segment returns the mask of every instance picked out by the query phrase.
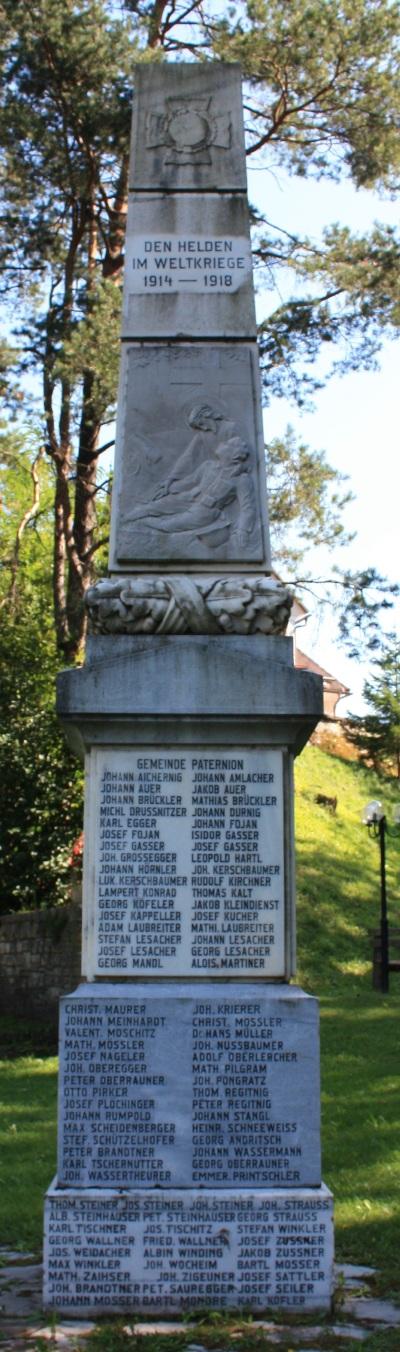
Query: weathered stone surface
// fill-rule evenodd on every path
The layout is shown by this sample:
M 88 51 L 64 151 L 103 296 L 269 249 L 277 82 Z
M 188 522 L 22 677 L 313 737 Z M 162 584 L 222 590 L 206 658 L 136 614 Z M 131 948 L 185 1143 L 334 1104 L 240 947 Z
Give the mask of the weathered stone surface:
M 41 1299 L 43 1275 L 41 1264 L 20 1263 L 6 1264 L 0 1268 L 0 1333 L 2 1349 L 4 1348 L 4 1321 L 12 1315 L 14 1322 L 14 1332 L 16 1332 L 15 1321 L 21 1321 L 33 1311 L 41 1308 Z
M 246 190 L 246 173 L 240 67 L 233 64 L 175 64 L 137 66 L 135 73 L 135 88 L 130 177 L 130 186 L 137 189 L 210 191 L 215 190 Z
M 130 568 L 162 571 L 163 566 L 185 566 L 185 571 L 197 571 L 200 564 L 217 571 L 228 564 L 250 570 L 257 564 L 269 567 L 263 434 L 260 410 L 256 346 L 248 345 L 127 345 L 123 347 L 111 530 L 110 569 L 114 571 Z
M 45 1305 L 73 1316 L 131 1311 L 155 1315 L 188 1309 L 279 1306 L 294 1311 L 329 1307 L 332 1281 L 331 1196 L 320 1185 L 318 1002 L 279 980 L 292 974 L 294 962 L 292 760 L 314 726 L 322 706 L 322 682 L 292 667 L 290 642 L 270 634 L 277 622 L 276 596 L 271 607 L 263 435 L 246 216 L 243 201 L 245 170 L 239 72 L 230 66 L 172 65 L 138 70 L 132 154 L 135 223 L 129 219 L 125 342 L 120 389 L 110 559 L 113 574 L 143 574 L 111 591 L 111 632 L 90 639 L 85 669 L 62 674 L 59 709 L 74 748 L 90 750 L 85 830 L 87 844 L 84 880 L 85 975 L 102 978 L 63 1000 L 60 1069 L 59 1180 L 46 1205 Z M 113 633 L 120 615 L 140 630 Z M 279 626 L 286 617 L 287 598 L 279 597 Z M 253 977 L 274 977 L 268 986 Z
M 231 338 L 256 339 L 256 328 L 247 201 L 241 194 L 217 194 L 206 197 L 195 194 L 153 194 L 131 194 L 128 211 L 125 257 L 122 333 L 125 338 Z
M 18 1017 L 23 1009 L 25 1018 L 45 1020 L 55 1030 L 57 1026 L 59 996 L 74 988 L 81 976 L 81 911 L 79 903 L 61 907 L 2 915 L 0 931 L 0 1013 Z M 9 1039 L 12 1045 L 12 1032 Z
M 346 1297 L 344 1303 L 344 1311 L 368 1324 L 394 1326 L 400 1327 L 400 1307 L 396 1306 L 390 1301 L 364 1297 Z
M 335 1263 L 335 1273 L 339 1278 L 343 1278 L 345 1283 L 346 1287 L 357 1282 L 360 1287 L 360 1279 L 365 1278 L 373 1277 L 377 1269 L 369 1266 L 347 1263 Z
M 130 1312 L 158 1315 L 186 1310 L 244 1308 L 263 1311 L 267 1306 L 290 1310 L 329 1309 L 331 1303 L 333 1244 L 332 1219 L 332 1195 L 322 1184 L 322 1188 L 284 1191 L 238 1190 L 168 1191 L 161 1189 L 146 1193 L 51 1188 L 47 1196 L 45 1224 L 45 1306 L 72 1315 Z M 56 1255 L 62 1246 L 64 1262 Z
M 197 986 L 191 983 L 149 985 L 84 985 L 62 1001 L 60 1052 L 60 1110 L 58 1172 L 60 1184 L 108 1187 L 257 1187 L 285 1189 L 320 1185 L 318 1003 L 297 988 L 278 984 L 268 987 L 246 982 L 235 988 L 222 982 Z
M 106 742 L 167 744 L 168 742 L 237 745 L 257 742 L 260 746 L 279 744 L 298 751 L 308 738 L 323 711 L 321 678 L 309 672 L 295 670 L 292 664 L 292 640 L 287 638 L 254 636 L 207 637 L 192 634 L 176 637 L 108 635 L 90 638 L 87 648 L 87 661 L 83 669 L 67 669 L 58 677 L 58 712 L 75 746 Z
M 286 588 L 271 578 L 234 575 L 228 578 L 186 577 L 174 574 L 167 577 L 153 576 L 120 576 L 100 580 L 87 591 L 85 599 L 92 633 L 163 634 L 200 633 L 209 635 L 241 633 L 283 634 L 286 630 L 292 605 L 292 595 Z
M 90 758 L 85 799 L 84 939 L 83 972 L 87 977 L 131 975 L 203 977 L 207 975 L 284 978 L 286 974 L 285 920 L 290 914 L 284 843 L 284 768 L 282 751 L 244 748 L 197 748 L 194 752 L 180 746 L 155 749 L 152 745 L 135 749 L 94 749 Z

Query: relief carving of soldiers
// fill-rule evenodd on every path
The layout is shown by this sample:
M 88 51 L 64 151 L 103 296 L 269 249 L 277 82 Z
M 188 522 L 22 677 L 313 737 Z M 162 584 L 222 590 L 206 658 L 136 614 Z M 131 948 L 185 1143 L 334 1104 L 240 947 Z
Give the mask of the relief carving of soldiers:
M 139 522 L 157 531 L 207 539 L 210 546 L 222 544 L 229 535 L 234 536 L 240 546 L 246 544 L 256 528 L 256 508 L 250 452 L 237 430 L 234 420 L 209 403 L 193 406 L 188 417 L 188 424 L 196 433 L 178 458 L 168 478 L 156 487 L 151 497 L 137 503 L 136 509 L 125 518 L 127 522 Z

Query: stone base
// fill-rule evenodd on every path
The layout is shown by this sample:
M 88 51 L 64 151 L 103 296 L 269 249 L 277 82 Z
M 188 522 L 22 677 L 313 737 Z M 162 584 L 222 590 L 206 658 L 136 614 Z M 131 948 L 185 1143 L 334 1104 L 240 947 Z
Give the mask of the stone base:
M 55 1181 L 47 1194 L 45 1210 L 44 1306 L 65 1315 L 137 1314 L 158 1316 L 205 1309 L 248 1309 L 259 1312 L 271 1307 L 302 1312 L 330 1308 L 333 1273 L 333 1197 L 327 1188 L 287 1190 L 165 1190 L 133 1191 L 60 1189 Z

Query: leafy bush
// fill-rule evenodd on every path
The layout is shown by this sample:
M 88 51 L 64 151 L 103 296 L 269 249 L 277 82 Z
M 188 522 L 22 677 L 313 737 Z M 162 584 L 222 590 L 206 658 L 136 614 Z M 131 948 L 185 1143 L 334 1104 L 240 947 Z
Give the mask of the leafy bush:
M 67 748 L 55 715 L 55 678 L 58 665 L 52 633 L 38 612 L 31 609 L 26 625 L 3 612 L 0 648 L 0 912 L 58 904 L 68 896 L 70 876 L 69 860 L 73 844 L 82 827 L 82 772 Z

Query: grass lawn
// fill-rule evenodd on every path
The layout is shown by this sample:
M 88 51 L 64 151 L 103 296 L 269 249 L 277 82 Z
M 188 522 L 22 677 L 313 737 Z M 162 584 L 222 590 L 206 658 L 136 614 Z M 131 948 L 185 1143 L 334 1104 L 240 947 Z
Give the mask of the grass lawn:
M 252 1326 L 251 1320 L 240 1320 L 213 1314 L 208 1321 L 191 1323 L 186 1332 L 179 1333 L 135 1335 L 127 1332 L 122 1323 L 99 1326 L 79 1348 L 76 1352 L 182 1352 L 203 1347 L 213 1352 L 260 1352 L 276 1352 L 277 1344 L 276 1337 L 269 1337 L 267 1331 Z M 361 1344 L 341 1335 L 340 1340 L 329 1332 L 329 1327 L 319 1320 L 318 1348 L 311 1330 L 316 1322 L 314 1316 L 308 1320 L 305 1315 L 300 1320 L 303 1328 L 310 1324 L 310 1345 L 306 1347 L 308 1352 L 353 1352 L 360 1346 L 363 1352 L 399 1352 L 399 1339 L 398 1330 L 385 1329 L 367 1336 Z M 285 1316 L 285 1341 L 278 1340 L 280 1352 L 295 1352 L 299 1347 L 295 1332 L 297 1319 Z M 304 1349 L 305 1345 L 303 1339 L 300 1346 Z M 276 1324 L 281 1323 L 277 1315 Z
M 388 996 L 372 990 L 370 933 L 379 926 L 380 889 L 378 844 L 361 824 L 362 807 L 372 798 L 380 798 L 388 816 L 387 855 L 387 880 L 389 923 L 400 924 L 400 836 L 390 825 L 392 805 L 400 799 L 400 788 L 357 766 L 328 755 L 315 747 L 307 747 L 296 765 L 296 813 L 298 925 L 298 982 L 320 998 L 321 1015 L 321 1052 L 323 1177 L 334 1193 L 337 1258 L 378 1267 L 382 1275 L 382 1288 L 400 1294 L 398 1251 L 400 1225 L 400 974 L 391 974 Z M 315 795 L 320 792 L 339 799 L 335 815 L 315 804 Z
M 382 798 L 390 818 L 390 803 L 399 797 L 394 784 L 377 780 L 373 774 L 308 746 L 298 762 L 296 777 L 296 809 L 298 852 L 298 982 L 321 1001 L 323 1178 L 335 1195 L 337 1258 L 379 1267 L 379 1289 L 400 1297 L 398 1258 L 400 1207 L 399 1037 L 400 975 L 393 975 L 387 997 L 371 989 L 371 932 L 379 921 L 379 850 L 360 823 L 362 805 L 373 797 Z M 33 1029 L 2 1026 L 5 1053 L 17 1033 L 17 1057 L 5 1054 L 0 1066 L 0 1148 L 1 1152 L 0 1243 L 39 1252 L 41 1245 L 43 1194 L 56 1169 L 56 1058 L 45 1053 L 42 1033 L 39 1055 L 32 1052 Z M 400 925 L 399 879 L 400 837 L 390 834 L 387 843 L 389 919 Z M 338 798 L 336 816 L 314 802 L 318 791 Z M 386 1342 L 364 1342 L 365 1352 L 399 1346 L 386 1331 Z M 114 1347 L 106 1352 L 119 1352 L 117 1328 Z M 18 1038 L 30 1038 L 18 1046 Z
M 50 1041 L 42 1032 L 40 1039 L 42 1046 L 40 1055 L 25 1052 L 34 1037 L 34 1026 L 2 1018 L 0 1022 L 0 1038 L 3 1058 L 0 1062 L 0 1245 L 40 1253 L 43 1221 L 43 1195 L 55 1171 L 57 1110 L 57 1056 L 46 1054 L 45 1045 Z M 9 1056 L 11 1045 L 21 1054 Z

